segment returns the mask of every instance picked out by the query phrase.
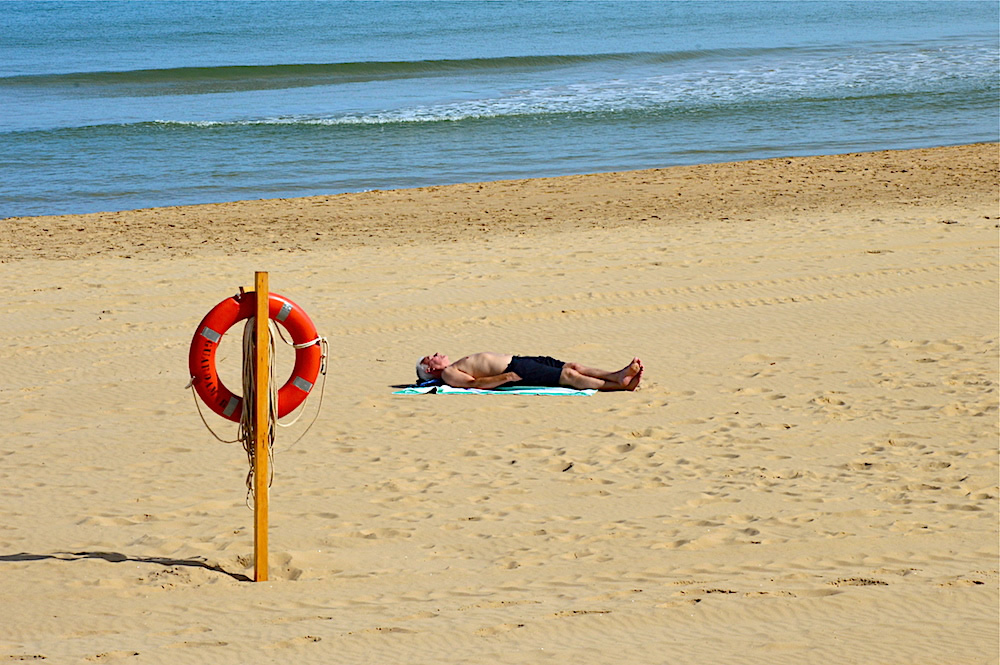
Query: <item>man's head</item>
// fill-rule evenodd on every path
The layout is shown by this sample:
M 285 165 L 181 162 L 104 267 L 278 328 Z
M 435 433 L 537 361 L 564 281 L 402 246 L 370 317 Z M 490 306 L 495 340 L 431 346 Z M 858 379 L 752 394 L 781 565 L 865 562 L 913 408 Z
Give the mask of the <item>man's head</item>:
M 417 361 L 416 368 L 417 378 L 422 382 L 440 378 L 441 371 L 451 364 L 447 356 L 436 352 L 435 354 L 422 357 Z

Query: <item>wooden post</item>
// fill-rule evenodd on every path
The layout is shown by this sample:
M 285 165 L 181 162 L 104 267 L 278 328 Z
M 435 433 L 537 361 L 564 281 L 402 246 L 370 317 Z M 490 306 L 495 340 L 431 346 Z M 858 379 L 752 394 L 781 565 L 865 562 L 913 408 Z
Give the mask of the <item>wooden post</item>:
M 270 395 L 268 382 L 270 377 L 269 288 L 267 272 L 255 272 L 256 311 L 255 334 L 256 348 L 255 371 L 255 400 L 253 418 L 254 450 L 254 581 L 259 582 L 268 580 L 268 509 L 269 459 Z

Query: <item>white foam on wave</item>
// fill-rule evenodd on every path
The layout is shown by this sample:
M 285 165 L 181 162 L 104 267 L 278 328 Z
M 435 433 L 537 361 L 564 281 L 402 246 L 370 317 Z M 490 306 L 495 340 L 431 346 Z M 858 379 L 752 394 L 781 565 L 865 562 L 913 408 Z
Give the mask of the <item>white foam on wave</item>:
M 329 116 L 316 114 L 233 120 L 213 120 L 173 123 L 197 127 L 273 125 L 374 125 L 445 122 L 525 116 L 604 114 L 638 112 L 695 112 L 719 106 L 921 93 L 953 90 L 957 86 L 996 88 L 994 73 L 998 66 L 998 53 L 987 48 L 963 46 L 906 50 L 867 51 L 860 55 L 802 54 L 797 58 L 756 59 L 745 63 L 737 61 L 715 62 L 711 68 L 678 69 L 646 67 L 625 71 L 612 77 L 558 85 L 507 89 L 491 96 L 439 104 L 417 105 L 364 113 L 345 113 Z

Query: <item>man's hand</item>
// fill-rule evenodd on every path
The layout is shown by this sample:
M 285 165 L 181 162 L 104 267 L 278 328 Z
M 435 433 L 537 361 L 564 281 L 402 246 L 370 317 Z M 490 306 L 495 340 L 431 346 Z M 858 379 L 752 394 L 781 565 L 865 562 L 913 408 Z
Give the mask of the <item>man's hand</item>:
M 441 373 L 441 378 L 447 385 L 458 388 L 468 388 L 491 389 L 507 383 L 521 380 L 520 376 L 514 372 L 505 372 L 498 375 L 476 378 L 465 372 L 458 369 L 453 366 L 449 366 Z
M 516 382 L 522 380 L 520 376 L 515 372 L 511 371 L 506 373 L 508 376 L 507 382 Z
M 506 372 L 498 375 L 473 379 L 473 385 L 468 387 L 483 389 L 491 389 L 510 382 L 519 381 L 521 377 L 514 372 Z

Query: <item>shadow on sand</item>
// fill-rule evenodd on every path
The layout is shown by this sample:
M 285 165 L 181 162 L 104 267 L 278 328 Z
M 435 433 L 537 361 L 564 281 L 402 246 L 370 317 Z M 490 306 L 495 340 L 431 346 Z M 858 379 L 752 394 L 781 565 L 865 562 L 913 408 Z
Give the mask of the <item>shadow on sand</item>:
M 220 566 L 211 564 L 201 558 L 185 559 L 178 559 L 166 557 L 136 557 L 114 552 L 57 552 L 53 554 L 40 554 L 22 553 L 6 555 L 0 555 L 0 562 L 19 562 L 45 560 L 76 561 L 87 559 L 101 559 L 111 563 L 119 563 L 128 562 L 153 564 L 168 567 L 196 567 L 220 573 L 239 581 L 252 581 L 248 576 L 238 573 L 231 573 Z

